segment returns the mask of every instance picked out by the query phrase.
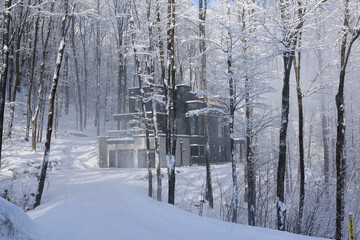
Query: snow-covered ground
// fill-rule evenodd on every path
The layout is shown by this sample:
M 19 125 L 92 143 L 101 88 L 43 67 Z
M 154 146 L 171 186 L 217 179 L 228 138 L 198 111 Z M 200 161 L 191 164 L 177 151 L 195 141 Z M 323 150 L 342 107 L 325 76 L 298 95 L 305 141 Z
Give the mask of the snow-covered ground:
M 11 239 L 19 240 L 26 240 L 45 239 L 44 235 L 42 235 L 42 231 L 39 228 L 23 211 L 23 210 L 4 199 L 0 197 L 0 240 L 13 240 Z
M 5 207 L 3 199 L 0 203 L 0 223 L 4 215 L 16 214 L 15 228 L 29 232 L 27 236 L 16 234 L 2 238 L 0 233 L 0 239 L 83 240 L 102 239 L 106 240 L 119 239 L 211 239 L 282 240 L 297 240 L 316 239 L 284 232 L 230 223 L 206 217 L 201 217 L 196 214 L 185 211 L 177 207 L 147 197 L 147 173 L 146 169 L 99 169 L 96 165 L 96 137 L 90 131 L 83 135 L 66 132 L 59 135 L 57 139 L 53 139 L 50 159 L 56 160 L 49 172 L 41 206 L 26 213 L 31 219 L 21 214 L 20 210 L 13 205 Z M 21 168 L 34 169 L 22 175 L 29 176 L 31 171 L 37 172 L 42 153 L 41 149 L 36 153 L 31 153 L 29 143 L 21 143 L 14 146 L 10 144 L 7 149 L 4 166 L 1 170 L 2 176 L 14 174 L 15 170 L 19 176 L 13 182 L 13 191 L 19 191 L 21 185 L 25 186 L 20 177 Z M 194 204 L 199 201 L 194 196 L 202 191 L 194 182 L 203 182 L 204 167 L 185 167 L 178 169 L 178 184 L 177 205 L 191 211 L 198 208 Z M 220 173 L 228 169 L 228 165 L 216 167 Z M 166 174 L 164 174 L 164 199 L 166 202 Z M 204 207 L 204 216 L 211 216 L 211 212 Z M 29 150 L 20 150 L 21 144 Z M 188 195 L 195 199 L 189 202 Z M 22 190 L 27 193 L 34 190 Z M 37 186 L 27 188 L 32 189 Z M 28 236 L 37 236 L 32 238 Z

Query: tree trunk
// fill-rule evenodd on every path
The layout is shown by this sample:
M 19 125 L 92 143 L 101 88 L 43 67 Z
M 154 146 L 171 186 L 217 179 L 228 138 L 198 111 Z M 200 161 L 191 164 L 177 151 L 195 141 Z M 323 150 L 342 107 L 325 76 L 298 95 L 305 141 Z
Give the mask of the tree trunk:
M 22 59 L 21 63 L 20 64 L 20 60 L 21 40 L 24 33 L 24 23 L 27 18 L 29 10 L 27 9 L 23 18 L 23 8 L 20 9 L 19 18 L 21 19 L 25 18 L 22 22 L 22 26 L 18 26 L 16 32 L 17 32 L 16 37 L 15 58 L 15 78 L 14 83 L 12 88 L 10 104 L 9 109 L 10 107 L 10 116 L 7 136 L 11 139 L 14 118 L 15 112 L 15 104 L 17 91 L 20 83 L 21 76 L 21 72 L 20 70 L 25 62 L 26 58 L 26 57 Z M 21 0 L 20 4 L 24 3 Z
M 121 52 L 121 50 L 118 50 L 119 51 L 118 72 L 118 113 L 123 113 L 122 104 L 122 100 L 123 84 L 124 73 L 123 58 L 123 54 L 119 52 Z M 117 128 L 120 129 L 125 129 L 125 126 L 120 126 L 120 121 L 118 121 L 118 125 L 119 124 Z M 122 42 L 121 45 L 119 44 L 121 46 L 122 46 Z M 119 49 L 119 47 L 117 48 Z
M 57 55 L 55 72 L 53 76 L 52 87 L 49 97 L 49 102 L 47 130 L 45 148 L 42 167 L 40 176 L 38 189 L 35 197 L 35 201 L 34 208 L 40 205 L 43 191 L 45 182 L 50 153 L 51 138 L 53 123 L 54 110 L 54 106 L 55 96 L 57 88 L 60 72 L 64 49 L 65 49 L 65 43 L 66 29 L 65 31 L 67 16 L 68 18 L 68 0 L 64 0 L 65 14 L 62 19 L 60 33 L 60 42 L 58 51 Z
M 352 33 L 350 37 L 348 36 L 349 32 L 348 30 L 349 26 L 350 13 L 349 12 L 349 0 L 345 0 L 344 5 L 345 9 L 344 14 L 343 31 L 341 46 L 340 48 L 341 50 L 339 85 L 337 94 L 335 100 L 336 100 L 337 114 L 337 127 L 336 150 L 336 176 L 337 174 L 336 183 L 336 227 L 335 240 L 341 240 L 343 236 L 342 232 L 343 228 L 345 201 L 346 177 L 346 167 L 345 144 L 345 110 L 344 93 L 345 79 L 346 69 L 349 58 L 353 44 L 360 35 L 360 31 L 358 30 Z
M 294 51 L 284 51 L 283 55 L 284 67 L 284 76 L 283 81 L 282 100 L 281 123 L 280 129 L 279 158 L 277 172 L 277 195 L 278 199 L 277 206 L 277 224 L 278 230 L 285 231 L 286 211 L 284 189 L 284 185 L 286 166 L 286 143 L 288 122 L 289 106 L 289 88 L 290 74 L 293 58 Z
M 329 120 L 327 116 L 324 97 L 322 94 L 321 99 L 321 122 L 322 132 L 323 150 L 324 158 L 323 167 L 324 177 L 325 193 L 327 194 L 329 193 L 329 189 L 330 163 L 330 148 L 329 129 Z M 319 70 L 320 72 L 323 68 L 322 59 L 322 54 L 321 50 L 318 50 L 318 63 Z
M 40 122 L 38 128 L 38 132 L 37 137 L 38 137 L 37 141 L 40 142 L 42 142 L 43 128 L 44 124 L 45 108 L 45 97 L 47 94 L 47 84 L 44 84 L 44 90 L 41 97 L 42 98 L 42 102 L 40 116 Z
M 108 102 L 112 95 L 111 92 L 111 75 L 110 61 L 111 61 L 109 56 L 107 56 L 106 65 L 106 79 L 105 88 L 103 113 L 103 128 L 106 129 L 106 123 L 108 119 Z M 110 52 L 114 52 L 113 51 L 110 46 Z M 110 107 L 111 108 L 111 105 L 110 103 Z M 112 110 L 110 109 L 110 111 Z
M 234 113 L 233 109 L 234 105 L 234 102 L 231 98 L 230 103 L 230 108 L 232 108 L 230 111 L 230 121 L 229 125 L 230 143 L 230 152 L 232 167 L 232 174 L 233 192 L 231 204 L 231 222 L 236 223 L 237 221 L 237 216 L 238 196 L 237 176 L 236 167 L 236 157 L 234 152 L 235 148 L 234 139 Z M 230 87 L 230 92 L 232 92 L 234 88 Z
M 328 193 L 329 177 L 330 173 L 329 169 L 330 163 L 330 148 L 329 144 L 330 144 L 329 138 L 328 119 L 325 112 L 326 111 L 325 108 L 324 96 L 322 96 L 321 102 L 322 118 L 321 116 L 322 134 L 323 145 L 324 161 L 323 165 L 324 167 L 324 173 L 326 193 Z
M 14 45 L 12 44 L 10 44 L 9 56 L 10 60 L 8 60 L 8 74 L 7 95 L 7 99 L 10 104 L 11 102 L 11 97 L 12 99 L 11 92 L 13 82 L 14 74 L 14 61 L 12 60 L 14 57 Z
M 299 207 L 298 212 L 298 216 L 296 230 L 297 233 L 301 233 L 301 229 L 302 223 L 303 213 L 305 194 L 305 176 L 304 153 L 304 134 L 303 136 L 304 129 L 303 100 L 303 98 L 300 83 L 301 58 L 301 52 L 297 52 L 297 57 L 294 58 L 294 64 L 296 83 L 296 87 L 298 107 L 298 119 L 299 123 L 298 130 L 299 134 L 298 138 L 299 144 L 299 156 L 300 184 Z M 300 33 L 299 40 L 299 47 L 300 45 L 300 41 L 301 35 Z
M 256 224 L 256 182 L 255 163 L 252 139 L 253 141 L 252 130 L 253 129 L 252 122 L 252 112 L 253 110 L 251 105 L 250 107 L 250 94 L 248 89 L 250 88 L 249 84 L 249 80 L 247 77 L 245 80 L 245 98 L 246 106 L 245 104 L 246 124 L 246 166 L 247 170 L 246 172 L 247 176 L 246 176 L 248 184 L 247 183 L 248 189 L 247 195 L 248 209 L 248 225 L 255 226 Z
M 28 111 L 27 112 L 27 124 L 26 129 L 25 140 L 28 141 L 29 139 L 30 123 L 32 119 L 32 113 L 33 115 L 31 103 L 32 91 L 34 75 L 34 73 L 36 62 L 38 33 L 40 17 L 40 13 L 37 13 L 38 15 L 35 21 L 35 27 L 34 25 L 35 30 L 34 37 L 34 45 L 32 51 L 33 49 L 31 56 L 32 56 L 31 65 L 29 76 L 28 86 L 27 107 Z M 36 144 L 35 142 L 35 147 L 33 143 L 32 146 L 32 151 L 36 151 Z M 36 125 L 32 127 L 36 128 Z M 34 137 L 32 137 L 33 141 Z M 34 132 L 35 131 L 31 132 L 34 133 Z M 35 133 L 36 135 L 36 130 Z
M 293 59 L 294 61 L 295 52 L 299 38 L 299 47 L 301 43 L 301 33 L 304 22 L 303 15 L 302 1 L 298 0 L 297 3 L 297 7 L 294 14 L 296 14 L 298 18 L 294 29 L 292 29 L 289 11 L 290 6 L 288 1 L 281 0 L 279 1 L 280 7 L 282 24 L 284 25 L 282 30 L 284 33 L 282 42 L 285 48 L 283 52 L 284 75 L 283 79 L 282 102 L 281 117 L 281 121 L 279 141 L 279 157 L 277 173 L 277 223 L 278 230 L 285 231 L 286 213 L 286 208 L 284 192 L 284 180 L 286 165 L 286 143 L 288 122 L 290 93 L 289 88 L 290 75 Z
M 122 95 L 121 93 L 122 99 L 122 108 L 124 112 L 126 112 L 128 111 L 127 98 L 127 89 L 128 85 L 127 80 L 127 62 L 126 58 L 124 58 L 123 63 L 123 82 Z M 127 126 L 124 126 L 124 130 L 126 127 Z M 126 52 L 125 53 L 126 55 Z
M 55 116 L 54 116 L 55 118 L 53 126 L 54 124 L 54 137 L 56 140 L 58 131 L 59 115 L 59 98 L 57 95 L 55 98 L 55 108 L 54 106 L 55 112 Z
M 167 37 L 168 45 L 167 43 L 168 57 L 168 78 L 171 85 L 171 93 L 172 93 L 170 101 L 171 118 L 170 129 L 171 127 L 171 157 L 167 159 L 168 169 L 168 177 L 169 181 L 168 186 L 168 203 L 174 205 L 175 201 L 175 175 L 176 153 L 177 127 L 176 126 L 176 105 L 177 97 L 176 84 L 175 53 L 175 17 L 175 0 L 168 0 L 168 20 Z
M 37 130 L 38 115 L 43 102 L 44 83 L 45 65 L 47 54 L 47 48 L 50 36 L 52 23 L 52 17 L 50 14 L 50 18 L 48 24 L 48 31 L 45 40 L 42 53 L 42 62 L 40 68 L 39 84 L 40 88 L 38 97 L 36 105 L 35 112 L 31 119 L 32 125 L 32 150 L 36 152 L 37 134 L 36 132 Z M 54 3 L 52 3 L 50 12 L 52 13 L 54 8 Z
M 94 124 L 97 128 L 97 136 L 101 135 L 100 134 L 100 77 L 101 59 L 100 46 L 101 42 L 100 29 L 100 20 L 97 20 L 96 27 L 97 28 L 96 33 L 96 82 L 97 85 L 96 90 L 96 100 L 95 119 Z M 97 13 L 100 18 L 100 0 L 97 0 Z
M 70 83 L 69 76 L 69 56 L 66 52 L 65 54 L 64 65 L 64 77 L 65 83 L 64 81 L 65 99 L 65 114 L 67 115 L 69 114 L 70 96 L 69 90 L 70 92 L 69 83 Z
M 116 18 L 117 41 L 118 63 L 118 79 L 117 88 L 118 96 L 117 103 L 118 101 L 117 112 L 122 113 L 126 112 L 126 108 L 125 105 L 127 92 L 126 91 L 126 73 L 124 51 L 125 53 L 124 46 L 125 41 L 124 36 L 124 31 L 126 31 L 126 23 L 128 20 L 128 16 L 122 16 Z M 123 7 L 120 2 L 115 2 L 114 10 L 116 15 L 122 15 Z M 118 121 L 117 129 L 126 129 L 126 125 Z
M 205 40 L 206 36 L 206 30 L 205 26 L 207 6 L 207 0 L 199 0 L 199 23 L 200 41 L 199 46 L 201 58 L 201 78 L 202 90 L 205 92 L 204 97 L 204 103 L 206 109 L 208 106 L 207 90 L 206 67 L 206 44 Z M 213 209 L 213 195 L 211 178 L 210 157 L 209 129 L 209 118 L 207 112 L 204 116 L 204 126 L 205 148 L 205 153 L 206 175 L 206 193 L 205 197 L 209 202 L 209 207 Z
M 84 70 L 84 93 L 83 97 L 84 103 L 84 115 L 83 120 L 84 118 L 83 126 L 85 130 L 87 126 L 88 108 L 88 72 L 87 61 L 88 61 L 87 57 L 86 38 L 87 32 L 86 34 L 86 28 L 83 30 L 85 31 L 83 34 L 82 31 L 82 22 L 80 19 L 80 26 L 79 24 L 81 35 L 81 39 L 83 51 Z
M 245 192 L 246 200 L 248 204 L 248 225 L 252 226 L 256 225 L 256 176 L 255 168 L 256 170 L 254 151 L 254 147 L 253 122 L 253 107 L 251 101 L 251 94 L 252 82 L 251 76 L 246 75 L 245 78 L 244 91 L 245 89 L 245 113 L 246 121 L 245 125 L 246 147 L 246 152 L 245 175 Z M 246 20 L 246 14 L 245 7 L 242 7 L 240 12 L 242 28 L 242 32 L 248 32 L 253 33 L 253 29 L 247 29 Z M 252 58 L 247 45 L 247 40 L 245 36 L 242 41 L 245 45 L 243 48 L 243 54 L 250 54 L 250 58 Z M 255 13 L 253 9 L 249 11 L 249 16 Z
M 76 85 L 78 100 L 78 107 L 79 119 L 79 123 L 80 131 L 83 131 L 83 120 L 82 101 L 81 91 L 80 82 L 79 69 L 77 57 L 76 53 L 75 34 L 75 17 L 72 17 L 72 23 L 71 27 L 72 31 L 71 36 L 71 42 L 72 46 L 73 54 L 75 69 L 76 81 Z
M 124 93 L 126 95 L 125 75 L 124 57 L 123 50 L 119 50 L 123 47 L 123 41 L 122 32 L 117 34 L 119 39 L 118 40 L 118 53 L 119 51 L 118 58 L 118 106 L 118 110 L 117 108 L 118 113 L 122 113 L 126 111 L 124 105 L 124 101 L 125 101 L 123 97 Z M 121 127 L 119 121 L 118 123 L 118 129 L 126 129 L 126 127 L 124 123 Z M 119 30 L 120 26 L 118 26 Z
M 146 115 L 145 94 L 143 86 L 142 74 L 141 69 L 140 62 L 137 54 L 137 50 L 135 44 L 135 34 L 134 21 L 132 18 L 130 21 L 130 26 L 133 32 L 131 37 L 132 39 L 132 44 L 134 57 L 135 65 L 137 73 L 137 77 L 140 91 L 140 97 L 142 114 L 142 118 L 141 120 L 144 124 L 145 135 L 146 149 L 147 164 L 148 170 L 148 196 L 152 198 L 152 178 L 150 150 L 149 129 L 148 120 Z
M 232 169 L 232 180 L 233 188 L 232 199 L 230 207 L 231 215 L 231 221 L 235 223 L 237 220 L 238 193 L 237 179 L 236 162 L 235 150 L 234 135 L 235 106 L 236 92 L 236 86 L 234 83 L 232 65 L 233 62 L 232 57 L 232 47 L 233 45 L 231 33 L 228 30 L 227 37 L 227 60 L 226 58 L 227 64 L 228 81 L 229 93 L 229 110 L 230 114 L 229 119 L 230 117 L 229 124 L 230 148 L 231 163 Z M 230 10 L 228 7 L 228 16 L 230 19 Z
M 117 108 L 118 113 L 122 113 L 126 111 L 124 104 L 125 98 L 124 100 L 123 95 L 126 95 L 126 85 L 124 84 L 125 82 L 125 73 L 124 58 L 123 53 L 119 50 L 118 70 L 118 110 Z M 126 129 L 126 125 L 124 123 L 121 127 L 120 125 L 120 122 L 118 122 L 118 129 Z M 122 46 L 122 42 L 121 40 L 121 45 L 119 46 Z
M 340 79 L 338 92 L 336 96 L 337 118 L 337 128 L 336 151 L 336 172 L 337 176 L 336 180 L 336 231 L 335 240 L 342 240 L 342 233 L 344 217 L 344 213 L 345 203 L 344 199 L 345 189 L 346 168 L 345 147 L 345 115 L 344 94 L 343 96 L 344 90 L 345 70 L 343 64 L 340 73 Z M 344 49 L 347 47 L 344 45 Z M 342 58 L 344 56 L 342 53 Z
M 160 140 L 158 128 L 157 114 L 157 110 L 156 108 L 158 104 L 156 95 L 159 95 L 155 88 L 154 63 L 154 42 L 153 29 L 151 19 L 151 1 L 148 1 L 147 4 L 148 5 L 147 12 L 147 17 L 149 37 L 149 51 L 150 65 L 147 66 L 148 74 L 149 78 L 151 99 L 152 109 L 152 121 L 154 132 L 155 164 L 157 175 L 157 200 L 161 202 L 162 188 L 161 170 L 160 165 Z M 148 162 L 148 168 L 151 168 L 151 162 Z
M 310 121 L 309 131 L 309 135 L 308 150 L 307 157 L 308 161 L 308 165 L 311 170 L 312 166 L 311 151 L 312 140 L 313 134 L 313 114 Z
M 165 93 L 166 103 L 168 98 L 167 91 L 167 86 L 165 86 L 165 75 L 164 54 L 162 38 L 161 20 L 160 15 L 161 13 L 160 8 L 161 4 L 160 0 L 156 0 L 156 20 L 157 24 L 158 40 L 158 48 L 160 56 L 160 63 L 161 71 L 160 80 L 160 84 L 163 84 L 165 88 Z M 161 175 L 160 154 L 159 147 L 160 141 L 156 139 L 159 137 L 155 135 L 155 162 L 156 166 L 157 182 L 157 200 L 161 202 L 162 194 L 162 179 Z M 168 152 L 169 146 L 167 141 L 168 137 L 167 130 L 166 132 L 166 156 L 168 156 Z M 166 109 L 166 123 L 168 123 L 168 112 Z M 154 124 L 157 129 L 157 124 L 155 125 L 155 121 L 154 120 Z M 153 115 L 157 113 L 154 113 L 153 111 Z M 153 108 L 154 110 L 154 105 Z
M 1 60 L 0 77 L 0 168 L 1 166 L 1 156 L 2 146 L 3 134 L 4 116 L 5 104 L 6 86 L 8 69 L 9 47 L 9 33 L 11 17 L 11 0 L 5 0 L 5 3 L 4 8 L 5 6 L 3 25 L 3 33 L 2 56 Z

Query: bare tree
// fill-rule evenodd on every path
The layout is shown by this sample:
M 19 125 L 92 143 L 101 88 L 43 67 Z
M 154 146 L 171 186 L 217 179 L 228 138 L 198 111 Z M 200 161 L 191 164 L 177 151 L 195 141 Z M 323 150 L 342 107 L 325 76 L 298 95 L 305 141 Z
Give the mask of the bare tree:
M 284 191 L 285 187 L 284 185 L 286 166 L 287 130 L 288 124 L 290 89 L 290 74 L 298 39 L 298 31 L 301 29 L 303 22 L 298 22 L 294 28 L 292 28 L 292 21 L 290 12 L 292 7 L 288 1 L 280 0 L 279 4 L 281 15 L 283 37 L 282 42 L 284 49 L 282 53 L 284 69 L 281 114 L 281 121 L 279 139 L 279 156 L 277 172 L 277 195 L 278 199 L 277 206 L 277 226 L 278 230 L 285 231 L 286 208 Z
M 301 51 L 299 50 L 294 57 L 294 64 L 296 84 L 296 88 L 298 107 L 298 120 L 299 124 L 298 129 L 299 134 L 298 138 L 299 144 L 299 155 L 300 189 L 299 202 L 298 217 L 296 229 L 296 232 L 299 233 L 301 232 L 301 228 L 303 215 L 305 196 L 305 175 L 304 152 L 304 124 L 303 101 L 303 94 L 301 88 Z M 304 11 L 302 7 L 302 2 L 298 0 L 298 7 L 297 12 L 298 22 L 303 23 L 303 19 Z M 302 32 L 302 25 L 300 25 L 298 29 L 297 36 L 297 48 L 299 49 L 301 48 Z
M 21 79 L 21 69 L 26 61 L 26 56 L 22 58 L 20 62 L 20 58 L 22 38 L 25 32 L 25 23 L 28 19 L 29 11 L 30 8 L 26 8 L 24 12 L 25 7 L 21 6 L 24 3 L 23 0 L 19 3 L 21 7 L 20 9 L 19 18 L 20 24 L 16 27 L 15 42 L 15 77 L 14 82 L 12 87 L 10 103 L 9 109 L 10 111 L 10 116 L 7 135 L 10 139 L 12 135 L 12 129 L 14 120 L 15 112 L 15 106 L 16 106 L 15 102 Z M 28 6 L 31 0 L 28 0 Z
M 130 1 L 120 1 L 114 0 L 113 3 L 114 12 L 116 20 L 114 26 L 116 42 L 118 57 L 118 77 L 117 81 L 118 89 L 118 107 L 117 112 L 121 113 L 126 111 L 126 106 L 127 84 L 126 74 L 127 68 L 125 63 L 126 45 L 126 38 L 125 33 L 128 27 L 129 17 L 128 12 L 130 8 Z M 124 124 L 123 126 L 117 125 L 118 129 L 125 129 L 126 127 Z
M 77 95 L 78 105 L 79 119 L 76 120 L 79 122 L 80 131 L 83 131 L 83 114 L 82 99 L 80 83 L 80 77 L 78 60 L 76 50 L 75 35 L 75 16 L 72 17 L 71 30 L 71 44 L 73 53 L 73 57 L 75 68 L 76 83 Z
M 83 124 L 85 130 L 87 126 L 88 108 L 88 81 L 89 83 L 88 74 L 88 57 L 86 41 L 86 37 L 88 33 L 87 31 L 86 20 L 83 16 L 79 21 L 80 38 L 81 40 L 83 52 L 83 60 L 84 64 L 83 68 L 84 84 L 84 92 L 83 96 L 84 108 L 84 115 L 83 120 L 84 120 Z
M 101 62 L 101 55 L 100 48 L 101 42 L 100 21 L 100 0 L 97 0 L 97 10 L 98 18 L 96 24 L 96 46 L 95 50 L 96 54 L 96 100 L 94 125 L 97 127 L 97 136 L 101 135 L 100 134 L 100 82 Z
M 157 105 L 162 102 L 162 96 L 159 95 L 155 86 L 155 51 L 154 47 L 155 43 L 154 37 L 152 20 L 151 13 L 151 2 L 153 1 L 147 0 L 147 18 L 149 41 L 149 48 L 148 46 L 149 54 L 148 58 L 146 61 L 147 69 L 147 73 L 149 78 L 150 94 L 151 94 L 150 98 L 152 106 L 152 123 L 154 131 L 154 138 L 155 160 L 155 164 L 157 175 L 157 200 L 161 202 L 162 186 L 161 174 L 160 161 L 160 139 L 158 126 L 157 111 Z M 152 168 L 151 167 L 151 162 L 149 157 L 148 165 L 148 169 Z M 157 14 L 157 11 L 154 13 Z
M 160 83 L 164 85 L 165 89 L 165 94 L 166 102 L 168 97 L 167 91 L 168 93 L 167 88 L 165 84 L 165 72 L 164 53 L 162 37 L 161 18 L 161 5 L 160 0 L 156 0 L 156 18 L 158 37 L 157 41 L 157 45 L 159 53 L 160 63 Z M 162 182 L 161 173 L 160 160 L 159 153 L 157 150 L 157 144 L 156 135 L 155 137 L 155 162 L 156 166 L 157 182 L 157 200 L 161 202 L 162 192 Z M 168 132 L 166 129 L 166 154 L 168 154 L 169 145 L 168 144 Z M 168 111 L 166 111 L 166 123 L 168 127 Z M 155 119 L 153 122 L 154 126 L 155 124 Z M 153 112 L 153 114 L 157 114 L 155 113 Z
M 60 33 L 60 42 L 56 60 L 56 65 L 53 77 L 52 84 L 52 88 L 49 97 L 49 102 L 47 130 L 44 155 L 41 170 L 41 174 L 39 180 L 39 184 L 35 198 L 35 202 L 34 207 L 35 208 L 40 205 L 44 187 L 47 171 L 49 160 L 50 155 L 51 137 L 53 125 L 54 113 L 54 108 L 55 96 L 57 89 L 60 72 L 63 55 L 65 47 L 66 29 L 66 25 L 68 16 L 68 0 L 64 0 L 64 15 L 61 22 Z
M 33 47 L 31 55 L 31 66 L 29 69 L 28 89 L 27 102 L 27 123 L 25 136 L 25 140 L 28 141 L 29 137 L 30 128 L 30 124 L 33 117 L 33 111 L 31 102 L 32 96 L 32 92 L 34 84 L 34 80 L 36 60 L 37 52 L 38 38 L 38 34 L 40 18 L 40 12 L 37 12 L 36 20 L 35 21 L 34 30 Z M 36 142 L 34 143 L 33 141 L 32 146 L 32 150 L 35 151 L 36 149 Z M 33 133 L 35 132 L 36 134 L 36 126 L 33 125 Z M 36 1 L 39 5 L 42 1 Z M 34 137 L 31 138 L 34 139 Z M 36 135 L 35 138 L 36 140 Z
M 346 178 L 346 166 L 345 143 L 345 108 L 344 93 L 346 69 L 348 65 L 350 55 L 354 42 L 360 37 L 360 29 L 359 22 L 360 16 L 355 16 L 351 14 L 350 9 L 351 9 L 350 0 L 345 0 L 343 3 L 344 11 L 344 15 L 342 31 L 342 35 L 340 49 L 340 71 L 338 91 L 336 95 L 337 119 L 337 127 L 336 150 L 336 226 L 335 240 L 339 240 L 343 239 L 343 232 L 342 234 L 344 217 L 345 200 Z M 352 21 L 352 17 L 357 20 Z M 356 22 L 354 26 L 351 23 Z
M 205 42 L 206 34 L 206 30 L 205 26 L 206 22 L 207 0 L 199 0 L 199 24 L 200 40 L 199 47 L 201 58 L 201 73 L 200 77 L 201 77 L 202 90 L 206 93 L 208 89 L 207 90 L 206 67 L 206 40 Z M 209 118 L 207 112 L 204 116 L 204 126 L 205 148 L 205 153 L 206 175 L 206 198 L 209 202 L 209 208 L 213 208 L 214 203 L 213 202 L 213 195 L 211 178 L 210 157 L 209 129 Z M 204 99 L 205 109 L 208 105 L 208 99 L 207 94 L 204 94 Z
M 150 149 L 149 128 L 149 121 L 146 115 L 145 95 L 144 86 L 145 82 L 143 78 L 142 80 L 142 75 L 144 75 L 141 70 L 141 67 L 137 48 L 135 44 L 135 33 L 134 20 L 132 17 L 130 20 L 130 27 L 132 31 L 131 38 L 135 64 L 136 74 L 140 91 L 141 112 L 142 114 L 141 121 L 143 122 L 145 133 L 146 151 L 146 155 L 148 174 L 148 196 L 152 198 L 152 180 L 151 159 Z
M 3 35 L 2 52 L 0 74 L 0 167 L 1 165 L 1 156 L 2 146 L 3 136 L 4 116 L 5 104 L 6 86 L 8 70 L 9 47 L 9 32 L 11 16 L 11 0 L 5 0 L 4 22 L 3 23 Z
M 167 97 L 170 101 L 169 104 L 171 116 L 171 123 L 169 120 L 168 127 L 171 128 L 168 136 L 166 136 L 170 139 L 171 152 L 167 152 L 168 178 L 168 203 L 174 205 L 175 201 L 175 182 L 176 144 L 177 137 L 176 114 L 176 101 L 177 97 L 176 86 L 176 80 L 175 57 L 175 0 L 168 0 L 168 7 L 167 40 L 168 62 L 167 70 L 168 72 L 168 80 L 165 84 L 166 89 L 168 89 Z
M 45 69 L 45 62 L 47 58 L 47 50 L 50 37 L 52 22 L 52 17 L 51 14 L 48 23 L 47 32 L 47 33 L 44 40 L 43 38 L 42 62 L 40 67 L 39 86 L 40 87 L 39 94 L 37 101 L 34 115 L 31 117 L 32 127 L 32 150 L 34 151 L 36 150 L 37 134 L 36 135 L 37 128 L 38 116 L 41 108 L 44 103 L 44 99 L 43 98 L 45 85 L 44 81 Z M 54 3 L 52 3 L 51 6 L 51 13 L 53 12 L 54 7 Z
M 67 115 L 69 114 L 70 100 L 70 89 L 69 82 L 70 84 L 69 71 L 69 55 L 66 51 L 65 53 L 65 57 L 64 62 L 65 60 L 64 67 L 64 86 L 65 104 L 65 114 Z

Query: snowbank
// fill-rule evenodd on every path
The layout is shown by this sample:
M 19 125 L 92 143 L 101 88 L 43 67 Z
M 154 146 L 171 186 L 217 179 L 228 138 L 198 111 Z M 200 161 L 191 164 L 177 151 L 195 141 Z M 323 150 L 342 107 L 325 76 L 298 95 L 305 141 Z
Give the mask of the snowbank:
M 36 240 L 43 239 L 40 234 L 40 232 L 37 226 L 22 209 L 0 197 L 0 240 Z

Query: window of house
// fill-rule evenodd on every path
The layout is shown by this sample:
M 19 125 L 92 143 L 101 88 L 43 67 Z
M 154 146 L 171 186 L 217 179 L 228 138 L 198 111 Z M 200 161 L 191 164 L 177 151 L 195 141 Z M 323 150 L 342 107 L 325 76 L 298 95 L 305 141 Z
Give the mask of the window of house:
M 197 118 L 198 126 L 198 134 L 196 135 L 199 135 L 203 136 L 204 134 L 204 117 L 202 116 L 197 116 L 198 120 Z
M 203 146 L 191 146 L 190 148 L 190 152 L 191 156 L 198 156 L 203 157 L 205 154 L 205 147 Z
M 195 125 L 196 121 L 195 116 L 191 116 L 190 119 L 190 134 L 192 135 L 196 135 L 196 123 Z
M 204 120 L 203 116 L 193 116 L 191 117 L 190 118 L 190 131 L 191 135 L 198 135 L 203 136 L 204 134 Z
M 191 156 L 198 156 L 198 153 L 197 146 L 191 146 L 190 148 L 190 152 Z
M 223 123 L 219 122 L 218 127 L 218 137 L 222 137 L 222 124 Z
M 115 157 L 116 159 L 115 153 L 117 153 L 113 150 L 110 150 L 109 153 L 109 167 L 115 167 Z
M 205 150 L 204 146 L 199 146 L 199 156 L 204 156 L 205 154 Z
M 219 120 L 218 129 L 218 137 L 225 137 L 227 135 L 227 131 L 226 124 L 222 121 Z

